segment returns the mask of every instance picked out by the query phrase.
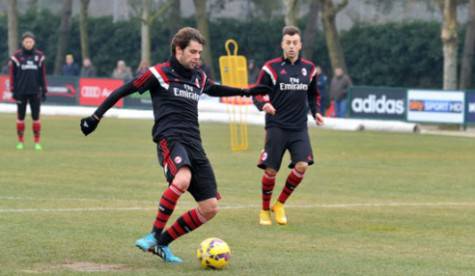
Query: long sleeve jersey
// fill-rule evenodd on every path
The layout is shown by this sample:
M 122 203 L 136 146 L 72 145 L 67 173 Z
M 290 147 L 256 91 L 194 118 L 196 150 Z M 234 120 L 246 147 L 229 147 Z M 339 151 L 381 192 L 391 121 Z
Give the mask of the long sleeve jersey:
M 159 64 L 149 68 L 146 72 L 113 92 L 98 108 L 94 114 L 100 118 L 111 107 L 121 98 L 136 92 L 143 93 L 149 90 L 151 96 L 155 123 L 152 130 L 153 138 L 156 142 L 165 137 L 174 137 L 188 141 L 201 141 L 199 128 L 198 115 L 198 102 L 201 94 L 205 93 L 211 96 L 218 96 L 220 97 L 242 95 L 248 95 L 249 91 L 239 88 L 234 88 L 215 84 L 213 81 L 208 79 L 206 74 L 201 69 L 191 70 L 185 68 L 177 61 L 175 57 L 171 57 L 167 62 Z
M 311 62 L 302 58 L 298 58 L 296 62 L 292 64 L 289 60 L 279 57 L 266 62 L 262 68 L 258 77 L 257 84 L 266 85 L 272 87 L 272 92 L 267 96 L 259 96 L 253 97 L 254 103 L 258 109 L 262 111 L 263 106 L 268 102 L 272 104 L 276 110 L 275 115 L 266 114 L 266 128 L 275 127 L 292 130 L 299 130 L 307 128 L 307 116 L 309 108 L 313 117 L 319 112 L 320 104 L 320 96 L 317 84 L 315 65 Z
M 10 72 L 10 86 L 13 93 L 14 97 L 24 95 L 39 95 L 47 93 L 47 87 L 45 63 L 45 55 L 40 51 L 35 49 L 27 50 L 22 48 L 16 51 L 11 57 L 9 62 Z

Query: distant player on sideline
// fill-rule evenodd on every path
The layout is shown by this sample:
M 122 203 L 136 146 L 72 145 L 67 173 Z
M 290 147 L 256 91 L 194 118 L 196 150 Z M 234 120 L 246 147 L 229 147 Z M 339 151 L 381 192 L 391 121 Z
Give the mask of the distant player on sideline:
M 259 110 L 266 112 L 266 121 L 265 125 L 266 133 L 265 147 L 260 156 L 258 167 L 265 170 L 262 180 L 262 209 L 259 215 L 261 225 L 272 225 L 270 203 L 275 183 L 275 178 L 280 167 L 285 150 L 289 150 L 291 157 L 289 168 L 292 168 L 285 185 L 276 203 L 272 206 L 272 210 L 275 214 L 276 223 L 283 225 L 287 224 L 287 219 L 284 208 L 284 204 L 288 198 L 301 181 L 308 166 L 314 163 L 312 150 L 307 128 L 307 116 L 309 109 L 317 124 L 322 126 L 323 120 L 319 110 L 319 92 L 317 88 L 317 78 L 315 65 L 311 62 L 300 57 L 299 54 L 302 47 L 299 28 L 292 26 L 285 26 L 283 32 L 281 46 L 283 50 L 283 56 L 268 61 L 263 67 L 258 77 L 257 84 L 271 86 L 274 90 L 267 96 L 257 96 L 252 99 Z
M 40 111 L 41 101 L 46 99 L 47 87 L 45 63 L 45 57 L 43 53 L 35 48 L 35 36 L 30 32 L 25 32 L 22 36 L 22 47 L 15 52 L 11 57 L 9 62 L 10 72 L 10 88 L 17 105 L 17 120 L 16 124 L 18 140 L 16 147 L 19 151 L 24 148 L 24 140 L 25 120 L 27 104 L 29 103 L 33 122 L 32 127 L 34 136 L 35 150 L 42 150 L 40 139 L 41 124 L 40 119 Z
M 270 87 L 258 86 L 247 89 L 234 88 L 214 84 L 199 67 L 201 54 L 205 40 L 199 31 L 193 28 L 186 27 L 179 30 L 172 39 L 171 46 L 172 55 L 168 62 L 156 65 L 135 79 L 114 91 L 97 109 L 92 116 L 85 118 L 81 120 L 81 130 L 86 136 L 94 131 L 105 112 L 110 108 L 120 99 L 137 91 L 141 93 L 150 90 L 153 106 L 155 122 L 152 131 L 153 139 L 157 146 L 159 162 L 163 167 L 169 186 L 163 193 L 159 203 L 158 211 L 151 233 L 136 241 L 136 246 L 145 251 L 150 251 L 159 256 L 166 262 L 179 263 L 183 261 L 178 257 L 174 256 L 168 245 L 173 241 L 183 235 L 194 230 L 214 217 L 218 211 L 218 203 L 219 195 L 213 170 L 202 146 L 198 120 L 198 101 L 201 94 L 205 93 L 211 96 L 230 96 L 241 95 L 246 96 L 270 93 Z M 187 190 L 197 202 L 198 206 L 182 214 L 171 226 L 164 230 L 166 224 L 176 205 L 179 198 Z

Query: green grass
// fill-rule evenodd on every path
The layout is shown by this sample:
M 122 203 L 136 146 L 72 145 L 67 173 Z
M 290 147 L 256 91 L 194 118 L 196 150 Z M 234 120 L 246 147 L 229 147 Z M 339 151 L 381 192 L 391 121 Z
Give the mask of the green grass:
M 86 138 L 79 133 L 79 119 L 71 117 L 43 117 L 43 152 L 34 152 L 28 120 L 25 150 L 15 151 L 15 116 L 0 114 L 0 274 L 7 275 L 40 272 L 55 274 L 82 274 L 65 265 L 82 263 L 120 265 L 119 271 L 101 272 L 110 275 L 201 275 L 218 273 L 224 275 L 475 275 L 475 139 L 407 134 L 363 132 L 339 132 L 317 129 L 309 130 L 318 165 L 311 166 L 303 182 L 288 202 L 289 226 L 260 227 L 256 222 L 260 201 L 260 178 L 263 173 L 254 166 L 264 139 L 263 127 L 250 127 L 250 149 L 243 153 L 231 153 L 228 147 L 228 129 L 226 125 L 205 124 L 201 126 L 205 148 L 213 165 L 223 199 L 220 204 L 223 208 L 217 217 L 199 229 L 173 243 L 174 252 L 185 260 L 184 264 L 176 266 L 164 264 L 154 256 L 140 252 L 133 246 L 135 239 L 150 230 L 155 213 L 156 203 L 166 185 L 156 158 L 156 150 L 150 136 L 152 121 L 105 119 L 94 134 Z M 220 272 L 200 270 L 194 253 L 201 240 L 213 236 L 224 239 L 231 247 L 233 256 L 229 268 Z M 192 198 L 186 194 L 181 200 L 175 215 L 195 205 Z M 275 194 L 279 194 L 287 173 L 287 155 L 279 175 Z M 140 207 L 136 210 L 119 209 Z

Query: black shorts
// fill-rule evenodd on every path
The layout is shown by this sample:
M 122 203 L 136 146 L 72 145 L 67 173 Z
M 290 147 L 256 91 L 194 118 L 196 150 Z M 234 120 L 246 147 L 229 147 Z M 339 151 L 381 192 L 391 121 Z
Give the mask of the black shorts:
M 29 103 L 31 111 L 31 115 L 33 120 L 39 120 L 40 116 L 40 112 L 41 100 L 40 96 L 35 94 L 36 95 L 25 95 L 17 96 L 16 102 L 17 104 L 17 119 L 23 121 L 25 118 L 26 114 L 27 104 Z
M 287 130 L 275 127 L 266 129 L 266 135 L 265 148 L 261 152 L 257 166 L 262 169 L 271 168 L 277 171 L 279 171 L 285 150 L 289 150 L 291 157 L 291 163 L 289 164 L 289 168 L 293 168 L 297 162 L 305 162 L 311 165 L 314 163 L 311 145 L 307 129 L 299 131 Z
M 170 139 L 161 139 L 157 145 L 157 152 L 159 161 L 164 170 L 164 173 L 168 183 L 171 184 L 175 176 L 179 169 L 186 166 L 190 168 L 192 175 L 191 182 L 188 191 L 196 201 L 201 201 L 212 198 L 220 198 L 217 188 L 215 176 L 210 163 L 202 146 L 199 142 L 194 143 L 182 142 L 177 139 L 168 138 Z

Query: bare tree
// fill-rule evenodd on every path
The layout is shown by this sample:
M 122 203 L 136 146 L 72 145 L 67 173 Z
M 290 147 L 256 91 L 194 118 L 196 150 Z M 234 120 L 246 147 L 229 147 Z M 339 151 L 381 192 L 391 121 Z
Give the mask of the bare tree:
M 306 25 L 303 36 L 304 54 L 308 59 L 312 59 L 315 49 L 315 44 L 318 28 L 318 24 L 319 16 L 318 16 L 320 8 L 320 1 L 311 1 L 310 7 L 308 12 Z
M 463 51 L 461 64 L 459 88 L 464 89 L 468 88 L 472 83 L 472 74 L 473 62 L 475 47 L 475 0 L 470 0 L 469 7 L 469 17 L 465 34 L 464 48 Z
M 441 38 L 443 45 L 444 66 L 443 73 L 443 89 L 457 89 L 457 43 L 458 39 L 457 28 L 457 19 L 456 21 L 457 14 L 456 10 L 457 6 L 457 0 L 444 0 L 443 7 L 443 21 L 441 33 Z
M 168 11 L 173 7 L 174 3 L 180 1 L 170 0 L 161 1 L 157 10 L 155 7 L 156 1 L 144 0 L 129 0 L 128 3 L 130 10 L 131 8 L 132 19 L 140 21 L 141 29 L 141 61 L 145 60 L 151 64 L 151 27 L 157 19 L 161 17 Z
M 180 14 L 181 6 L 181 1 L 172 1 L 172 6 L 170 7 L 169 18 L 167 21 L 169 30 L 171 35 L 175 34 L 178 30 L 180 28 L 181 22 L 181 12 Z
M 141 20 L 142 18 L 141 27 L 141 61 L 147 61 L 150 65 L 151 57 L 151 47 L 150 24 L 150 17 L 149 13 L 150 5 L 150 0 L 142 0 L 142 9 Z
M 80 18 L 79 22 L 80 26 L 80 34 L 81 54 L 83 59 L 88 58 L 90 57 L 89 52 L 89 47 L 88 26 L 88 9 L 90 0 L 81 0 L 80 5 Z
M 54 74 L 59 75 L 61 72 L 61 68 L 64 61 L 66 50 L 68 46 L 68 42 L 70 33 L 71 22 L 70 21 L 72 10 L 72 0 L 64 0 L 62 8 L 62 14 L 61 21 L 59 29 L 59 33 L 58 42 L 55 60 L 54 67 Z
M 205 38 L 207 42 L 204 47 L 203 56 L 203 60 L 205 65 L 209 66 L 211 74 L 214 76 L 214 70 L 212 62 L 212 57 L 210 47 L 210 39 L 209 33 L 208 18 L 206 10 L 207 0 L 194 0 L 195 7 L 196 13 L 197 27 Z
M 329 53 L 332 68 L 342 68 L 346 73 L 347 71 L 346 63 L 337 28 L 335 20 L 336 16 L 341 10 L 347 6 L 349 0 L 343 0 L 335 6 L 332 0 L 319 0 L 322 5 L 322 18 L 326 40 L 326 42 Z
M 15 52 L 18 47 L 18 17 L 17 0 L 9 0 L 8 2 L 7 0 L 8 6 L 8 46 L 9 54 L 11 55 Z
M 295 26 L 297 25 L 298 9 L 299 5 L 299 1 L 297 0 L 284 0 L 284 4 L 286 9 L 285 22 L 285 23 L 288 27 L 290 25 Z

